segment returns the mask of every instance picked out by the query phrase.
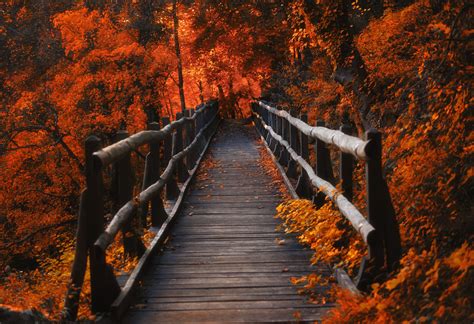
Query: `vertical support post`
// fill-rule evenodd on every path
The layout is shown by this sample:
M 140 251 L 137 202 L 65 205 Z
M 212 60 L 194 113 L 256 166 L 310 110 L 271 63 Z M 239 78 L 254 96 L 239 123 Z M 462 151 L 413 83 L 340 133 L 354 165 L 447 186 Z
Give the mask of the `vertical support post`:
M 189 136 L 189 124 L 187 121 L 183 124 L 182 129 L 183 145 L 183 149 L 187 147 L 189 144 L 189 140 L 188 142 Z M 185 118 L 189 117 L 189 109 L 186 109 L 182 111 L 182 116 L 180 117 L 185 117 Z
M 268 118 L 267 125 L 273 129 L 274 131 L 273 118 L 273 113 L 269 111 L 267 111 L 268 115 Z M 267 137 L 268 137 L 267 143 L 268 147 L 272 150 L 273 146 L 274 146 L 274 142 L 273 138 L 270 134 L 270 132 L 266 132 L 268 133 Z
M 116 163 L 117 181 L 117 199 L 114 210 L 118 210 L 133 198 L 134 178 L 132 167 L 130 154 L 128 154 Z M 122 227 L 124 250 L 125 254 L 135 256 L 139 255 L 139 241 L 134 224 L 136 220 L 132 218 Z M 115 141 L 117 142 L 125 139 L 129 136 L 127 130 L 121 130 L 116 133 Z
M 266 129 L 265 128 L 263 124 L 262 125 L 262 129 L 263 133 L 262 135 L 264 138 L 268 146 L 270 146 L 272 142 L 272 138 L 270 132 Z M 263 120 L 267 126 L 270 126 L 270 112 L 266 109 L 262 107 L 261 108 L 262 112 L 264 116 Z
M 281 117 L 280 116 L 281 124 L 281 132 L 280 136 L 285 140 L 289 139 L 288 138 L 289 126 L 289 124 L 285 118 Z M 279 164 L 283 166 L 287 166 L 289 158 L 288 153 L 285 147 L 281 146 L 281 150 L 278 159 Z
M 120 288 L 116 280 L 111 267 L 107 265 L 104 253 L 99 253 L 93 248 L 93 244 L 104 230 L 104 214 L 103 199 L 104 191 L 101 166 L 94 163 L 93 153 L 101 149 L 101 142 L 99 138 L 95 136 L 91 136 L 87 138 L 85 145 L 86 163 L 86 181 L 87 189 L 84 191 L 83 200 L 84 211 L 86 220 L 86 226 L 88 231 L 87 238 L 87 245 L 89 250 L 90 264 L 91 299 L 92 309 L 94 313 L 107 311 L 112 303 L 120 292 Z
M 300 151 L 298 137 L 298 132 L 297 128 L 292 125 L 288 120 L 287 123 L 289 130 L 288 135 L 290 146 L 293 150 L 300 154 Z M 286 173 L 289 178 L 293 178 L 296 179 L 298 175 L 297 172 L 297 166 L 296 161 L 293 160 L 289 154 L 289 161 L 288 161 Z M 296 115 L 296 111 L 293 108 L 290 112 L 290 113 L 293 117 Z
M 307 199 L 311 198 L 312 191 L 311 186 L 309 182 L 308 176 L 304 170 L 300 167 L 300 173 L 297 184 L 296 189 L 297 194 L 302 198 L 306 198 Z M 299 135 L 300 139 L 299 144 L 300 149 L 299 150 L 301 156 L 305 161 L 309 162 L 309 143 L 308 136 L 303 133 L 300 130 Z M 300 117 L 301 120 L 306 123 L 308 122 L 308 118 L 307 114 L 301 114 Z
M 270 112 L 266 109 L 262 107 L 261 109 L 263 114 L 263 119 L 266 125 L 269 125 L 269 120 Z M 271 135 L 270 134 L 262 125 L 262 128 L 265 140 L 266 140 L 267 144 L 271 143 L 270 142 Z
M 66 295 L 64 305 L 61 316 L 61 322 L 76 321 L 79 304 L 79 301 L 87 266 L 88 247 L 87 244 L 87 220 L 84 205 L 84 201 L 85 189 L 81 194 L 79 207 L 77 231 L 76 236 L 75 253 L 71 273 L 70 281 Z
M 197 125 L 196 133 L 198 133 L 202 131 L 206 124 L 205 116 L 205 112 L 208 108 L 209 103 L 206 103 L 203 108 L 199 113 L 197 117 Z M 198 152 L 197 157 L 198 157 L 204 148 L 206 141 L 206 134 L 205 136 L 206 131 L 204 129 L 203 134 L 203 135 L 198 141 L 198 145 L 197 150 Z
M 179 190 L 178 186 L 174 177 L 172 176 L 166 184 L 166 198 L 169 200 L 173 200 L 177 198 L 179 194 Z M 164 140 L 163 155 L 163 160 L 165 165 L 168 165 L 172 156 L 173 139 L 172 135 L 167 135 Z M 170 124 L 170 117 L 163 117 L 162 119 L 163 127 Z
M 191 143 L 195 140 L 197 132 L 196 133 L 197 125 L 197 116 L 189 123 L 191 123 L 190 132 L 190 143 Z M 195 146 L 195 148 L 191 150 L 190 154 L 191 156 L 190 161 L 191 159 L 191 169 L 194 168 L 199 155 L 199 151 L 198 146 Z M 195 109 L 190 109 L 190 117 L 194 117 L 195 113 Z
M 383 176 L 382 165 L 382 142 L 381 133 L 374 129 L 371 129 L 366 132 L 366 139 L 372 142 L 374 146 L 373 154 L 366 163 L 367 199 L 368 220 L 373 225 L 376 230 L 376 243 L 369 247 L 370 256 L 374 261 L 374 266 L 378 269 L 384 266 L 384 251 L 386 252 L 387 260 L 387 268 L 390 270 L 397 266 L 401 256 L 401 247 L 398 223 L 396 222 L 395 213 L 391 200 L 387 184 Z
M 278 132 L 278 116 L 277 118 L 276 114 L 272 113 L 272 127 L 275 132 Z M 278 142 L 275 140 L 273 140 L 273 144 L 271 148 L 272 152 L 275 152 L 276 148 L 277 148 Z
M 380 182 L 381 168 L 381 134 L 375 130 L 372 129 L 366 132 L 366 139 L 372 141 L 374 149 L 373 155 L 366 163 L 367 210 L 369 223 L 376 229 L 376 234 L 375 238 L 371 244 L 369 244 L 369 257 L 370 261 L 369 270 L 370 274 L 364 273 L 360 273 L 361 281 L 359 282 L 359 286 L 368 284 L 362 280 L 364 275 L 374 276 L 381 271 L 385 263 L 383 229 L 383 221 L 384 207 L 379 199 Z
M 340 153 L 340 177 L 342 184 L 342 190 L 346 198 L 351 202 L 353 198 L 353 174 L 354 160 L 352 155 L 348 153 L 341 152 Z M 340 127 L 340 131 L 347 135 L 351 135 L 351 128 L 349 125 L 345 124 Z
M 192 121 L 186 121 L 185 126 L 185 147 L 189 146 L 193 139 L 192 132 Z M 187 170 L 191 170 L 193 167 L 193 152 L 189 152 L 185 158 Z M 189 118 L 190 117 L 192 116 L 192 113 L 190 109 L 185 110 L 185 117 Z
M 151 185 L 159 181 L 160 177 L 160 142 L 158 141 L 150 144 L 150 151 L 146 158 L 146 171 L 147 177 L 143 183 L 143 189 L 147 188 Z M 168 216 L 164 208 L 162 200 L 160 194 L 157 194 L 151 201 L 151 223 L 153 227 L 160 227 L 167 218 Z M 149 123 L 149 129 L 158 131 L 160 130 L 160 126 L 157 122 Z M 145 217 L 148 210 L 148 204 L 146 204 L 146 208 L 144 208 L 143 212 Z
M 316 174 L 321 178 L 333 184 L 334 179 L 330 154 L 329 150 L 324 142 L 316 138 L 315 144 L 316 160 Z M 316 206 L 320 207 L 324 204 L 325 200 L 325 196 L 322 192 L 318 192 L 313 199 Z M 324 121 L 317 120 L 316 126 L 320 127 L 324 127 L 325 125 Z
M 183 125 L 178 125 L 176 128 L 176 135 L 173 139 L 173 155 L 177 154 L 183 150 Z M 183 183 L 186 181 L 187 175 L 187 171 L 182 159 L 180 160 L 179 160 L 176 166 L 177 173 L 179 182 Z M 176 119 L 177 121 L 183 118 L 183 114 L 179 111 L 176 115 Z
M 309 140 L 307 135 L 300 131 L 299 137 L 300 135 L 300 140 L 299 144 L 300 148 L 299 152 L 303 159 L 306 159 L 304 160 L 309 161 Z M 301 114 L 299 119 L 306 123 L 308 122 L 308 115 L 306 114 Z

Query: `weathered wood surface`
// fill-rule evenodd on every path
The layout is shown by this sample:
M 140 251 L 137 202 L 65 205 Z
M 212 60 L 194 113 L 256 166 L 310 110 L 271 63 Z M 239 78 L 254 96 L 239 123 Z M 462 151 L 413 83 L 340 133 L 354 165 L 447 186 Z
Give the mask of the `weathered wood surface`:
M 208 159 L 213 162 L 204 164 L 173 230 L 168 243 L 162 254 L 151 261 L 153 265 L 144 276 L 142 287 L 138 290 L 134 305 L 124 319 L 124 323 L 243 322 L 281 322 L 296 321 L 294 313 L 299 312 L 302 321 L 318 321 L 331 306 L 307 303 L 304 296 L 298 294 L 297 287 L 290 283 L 290 279 L 315 271 L 327 275 L 331 270 L 323 266 L 310 266 L 311 251 L 300 246 L 294 238 L 276 230 L 279 221 L 274 218 L 275 208 L 282 199 L 273 184 L 270 176 L 266 175 L 259 163 L 259 149 L 254 129 L 237 122 L 226 121 L 213 141 Z
M 310 164 L 300 156 L 291 148 L 290 144 L 279 135 L 258 116 L 258 118 L 262 124 L 262 126 L 271 136 L 275 140 L 288 152 L 292 159 L 296 161 L 306 173 L 311 183 L 335 203 L 339 210 L 350 222 L 356 231 L 358 231 L 366 243 L 370 243 L 374 239 L 375 229 L 349 200 L 343 195 L 329 182 L 317 176 Z
M 279 110 L 259 101 L 259 106 L 274 114 L 287 120 L 292 125 L 309 137 L 323 141 L 324 143 L 337 146 L 342 152 L 348 153 L 361 160 L 367 160 L 372 157 L 374 148 L 372 143 L 369 141 L 364 141 L 356 137 L 347 135 L 343 131 L 334 130 L 319 126 L 313 127 L 309 125 L 305 122 L 297 118 L 292 116 L 286 110 Z

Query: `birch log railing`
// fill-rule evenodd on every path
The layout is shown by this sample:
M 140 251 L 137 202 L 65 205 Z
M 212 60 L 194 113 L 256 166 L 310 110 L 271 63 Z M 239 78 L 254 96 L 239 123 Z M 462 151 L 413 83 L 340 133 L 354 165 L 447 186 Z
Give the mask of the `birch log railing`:
M 175 121 L 171 123 L 168 117 L 162 118 L 162 129 L 157 122 L 149 124 L 148 129 L 128 137 L 127 131 L 119 131 L 114 144 L 101 149 L 101 140 L 95 136 L 90 136 L 85 143 L 86 167 L 86 187 L 81 196 L 76 243 L 75 257 L 71 273 L 71 280 L 65 302 L 63 313 L 63 320 L 75 320 L 77 316 L 79 298 L 83 284 L 88 259 L 90 272 L 91 292 L 91 306 L 93 313 L 112 312 L 113 317 L 118 318 L 126 309 L 129 303 L 130 294 L 151 254 L 165 241 L 171 224 L 179 210 L 189 184 L 216 129 L 219 122 L 217 101 L 211 101 L 192 110 L 187 110 L 184 115 L 178 112 Z M 124 285 L 120 286 L 111 266 L 106 261 L 106 251 L 117 235 L 122 230 L 123 244 L 125 254 L 140 258 L 137 265 L 128 278 Z M 130 156 L 145 144 L 150 148 L 145 158 L 144 176 L 141 185 L 141 192 L 134 197 L 135 180 Z M 114 215 L 105 228 L 106 218 L 104 210 L 105 194 L 103 176 L 106 169 L 113 169 L 112 186 L 115 190 L 114 199 Z M 140 230 L 150 226 L 156 233 L 147 249 L 140 236 Z M 166 210 L 162 198 L 163 190 L 165 198 L 172 202 L 172 207 Z M 160 176 L 160 165 L 166 166 Z
M 252 103 L 252 114 L 256 126 L 279 165 L 282 173 L 286 173 L 287 184 L 294 198 L 310 198 L 319 208 L 324 202 L 325 196 L 329 198 L 360 235 L 368 247 L 368 255 L 362 259 L 357 277 L 352 281 L 343 269 L 336 269 L 336 276 L 340 284 L 353 291 L 366 290 L 373 281 L 382 279 L 382 276 L 395 267 L 401 258 L 401 247 L 399 230 L 389 192 L 382 170 L 382 152 L 381 133 L 374 129 L 367 131 L 365 140 L 350 135 L 351 128 L 347 125 L 341 126 L 340 130 L 332 130 L 324 127 L 324 122 L 318 121 L 314 127 L 307 124 L 307 114 L 296 118 L 286 111 L 277 109 L 262 101 Z M 354 159 L 365 161 L 367 213 L 367 219 L 352 203 Z M 339 149 L 339 178 L 342 183 L 341 191 L 336 189 L 330 153 L 329 145 Z M 309 161 L 309 139 L 313 139 L 316 164 L 314 170 Z M 297 184 L 294 188 L 290 179 Z

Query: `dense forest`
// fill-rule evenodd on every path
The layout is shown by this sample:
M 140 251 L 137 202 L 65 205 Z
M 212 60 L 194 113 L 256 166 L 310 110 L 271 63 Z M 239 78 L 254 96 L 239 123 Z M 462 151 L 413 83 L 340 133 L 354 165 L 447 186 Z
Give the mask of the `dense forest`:
M 109 142 L 119 128 L 134 133 L 145 128 L 148 123 L 197 105 L 211 98 L 218 98 L 222 116 L 228 118 L 248 118 L 251 101 L 260 98 L 286 109 L 308 114 L 312 126 L 320 118 L 335 129 L 343 122 L 350 122 L 360 137 L 372 126 L 383 132 L 384 149 L 383 166 L 396 212 L 403 246 L 403 256 L 399 266 L 384 283 L 374 284 L 365 295 L 355 296 L 335 287 L 331 295 L 338 306 L 328 315 L 327 322 L 473 322 L 474 318 L 472 289 L 474 285 L 473 154 L 472 68 L 474 7 L 470 1 L 432 0 L 267 0 L 218 1 L 212 0 L 75 0 L 10 0 L 0 2 L 0 232 L 0 304 L 16 309 L 36 309 L 50 319 L 58 319 L 65 298 L 73 258 L 79 196 L 85 185 L 83 141 L 92 133 Z M 319 251 L 317 262 L 342 263 L 354 272 L 362 252 L 356 239 L 347 249 L 339 249 L 327 242 L 342 235 L 340 227 L 330 231 L 323 225 L 338 216 L 329 205 L 317 210 L 305 201 L 294 201 L 279 209 L 290 231 L 301 232 L 301 239 Z M 117 248 L 110 261 L 125 271 L 134 261 L 122 257 L 123 251 Z M 86 303 L 90 298 L 86 283 L 82 296 L 80 319 L 92 317 Z M 308 289 L 319 281 L 317 274 L 293 280 L 306 281 Z M 356 204 L 363 207 L 364 201 L 355 197 Z M 357 167 L 359 174 L 362 179 L 363 168 Z M 364 191 L 361 183 L 355 193 Z

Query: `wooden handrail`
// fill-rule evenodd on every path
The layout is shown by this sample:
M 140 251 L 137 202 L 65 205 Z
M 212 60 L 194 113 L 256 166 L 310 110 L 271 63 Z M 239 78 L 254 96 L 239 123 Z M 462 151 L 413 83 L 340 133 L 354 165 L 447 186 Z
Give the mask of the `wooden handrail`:
M 126 155 L 144 145 L 163 140 L 167 136 L 168 136 L 177 128 L 197 119 L 198 115 L 202 114 L 207 106 L 202 106 L 201 108 L 196 110 L 193 116 L 189 117 L 181 117 L 159 131 L 149 130 L 142 131 L 98 151 L 94 153 L 94 161 L 102 167 L 118 161 Z
M 118 313 L 123 311 L 131 290 L 137 284 L 137 279 L 153 250 L 163 242 L 175 215 L 179 210 L 191 179 L 194 175 L 218 123 L 218 102 L 214 100 L 187 112 L 185 117 L 180 117 L 179 113 L 175 122 L 169 124 L 169 118 L 163 118 L 163 128 L 157 123 L 151 123 L 146 130 L 130 136 L 124 130 L 117 133 L 117 142 L 101 150 L 101 140 L 93 135 L 86 140 L 86 187 L 81 196 L 80 211 L 75 258 L 71 274 L 71 279 L 63 311 L 62 320 L 76 320 L 80 292 L 83 284 L 87 261 L 89 257 L 91 281 L 91 304 L 93 313 L 110 311 L 112 304 Z M 141 257 L 140 261 L 124 287 L 120 287 L 111 267 L 106 262 L 106 250 L 120 230 L 124 231 L 124 252 L 130 255 Z M 115 191 L 115 215 L 105 229 L 103 172 L 106 165 L 113 165 L 112 187 Z M 133 198 L 134 177 L 130 155 L 141 146 L 149 144 L 149 152 L 145 158 L 145 167 L 141 192 Z M 149 248 L 145 248 L 136 227 L 148 226 L 146 217 L 151 203 L 151 226 L 159 229 Z M 177 199 L 169 215 L 164 208 L 160 192 L 166 187 L 167 199 Z M 160 176 L 160 163 L 163 159 L 167 166 Z M 177 185 L 177 181 L 183 183 L 181 190 Z M 163 141 L 163 150 L 159 149 Z M 186 166 L 182 163 L 186 157 Z
M 315 128 L 307 124 L 307 116 L 303 115 L 299 119 L 285 111 L 277 109 L 262 101 L 252 102 L 252 115 L 256 126 L 268 148 L 273 154 L 285 178 L 285 182 L 295 198 L 301 197 L 313 200 L 317 207 L 323 206 L 325 196 L 332 200 L 343 215 L 361 236 L 368 247 L 368 257 L 363 258 L 354 286 L 349 288 L 354 291 L 355 287 L 364 291 L 383 272 L 390 271 L 397 266 L 401 256 L 401 247 L 399 231 L 387 184 L 383 175 L 381 158 L 382 154 L 381 134 L 374 129 L 367 131 L 365 140 L 349 135 L 351 130 L 345 125 L 339 130 L 332 130 L 325 127 L 323 121 L 317 121 Z M 365 161 L 367 188 L 367 218 L 351 203 L 353 192 L 353 157 Z M 342 191 L 336 189 L 328 144 L 333 145 L 340 151 L 340 166 L 339 177 L 342 182 Z M 315 139 L 316 167 L 312 167 L 309 162 L 309 150 L 308 137 Z M 342 269 L 338 269 L 336 277 L 340 279 L 340 283 L 347 285 L 348 277 Z M 293 178 L 297 183 L 295 189 L 289 178 Z
M 309 125 L 300 119 L 291 116 L 288 112 L 274 108 L 259 100 L 258 105 L 271 113 L 283 118 L 286 120 L 304 134 L 312 138 L 320 140 L 327 144 L 331 144 L 336 146 L 343 152 L 348 153 L 361 160 L 368 160 L 373 154 L 373 145 L 369 141 L 365 141 L 355 137 L 347 135 L 341 131 L 329 129 L 325 127 L 314 127 Z
M 372 242 L 375 234 L 375 230 L 374 228 L 348 199 L 329 182 L 317 176 L 310 164 L 293 150 L 290 144 L 279 135 L 275 133 L 273 129 L 264 122 L 260 116 L 257 116 L 264 129 L 268 131 L 272 138 L 276 140 L 280 145 L 284 147 L 291 156 L 292 160 L 296 161 L 307 174 L 312 185 L 321 191 L 334 202 L 341 212 L 352 225 L 356 231 L 360 234 L 365 243 Z
M 151 185 L 141 192 L 135 197 L 122 206 L 118 212 L 113 217 L 106 229 L 95 242 L 95 247 L 105 251 L 107 248 L 113 241 L 118 232 L 137 210 L 140 204 L 143 204 L 148 202 L 158 195 L 172 176 L 173 176 L 173 172 L 177 166 L 177 162 L 188 156 L 191 151 L 198 146 L 199 140 L 203 135 L 205 129 L 213 123 L 214 119 L 210 120 L 189 145 L 183 150 L 172 157 L 163 173 L 161 175 L 158 181 Z

